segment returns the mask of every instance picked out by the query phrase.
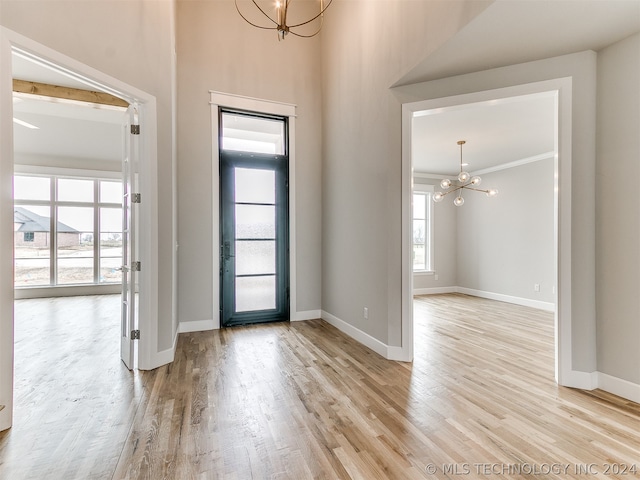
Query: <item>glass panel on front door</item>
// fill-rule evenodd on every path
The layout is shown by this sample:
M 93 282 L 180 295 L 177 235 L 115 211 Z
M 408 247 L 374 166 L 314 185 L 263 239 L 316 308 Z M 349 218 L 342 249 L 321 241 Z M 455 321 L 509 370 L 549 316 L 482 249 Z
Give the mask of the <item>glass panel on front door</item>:
M 220 168 L 221 214 L 220 228 L 221 320 L 223 326 L 274 321 L 288 320 L 288 196 L 287 192 L 288 160 L 286 153 L 286 122 L 285 118 L 263 117 L 235 112 L 221 112 Z
M 236 226 L 235 230 L 236 296 L 236 312 L 275 309 L 276 290 L 274 278 L 276 273 L 275 200 L 275 172 L 270 170 L 235 168 L 235 206 Z

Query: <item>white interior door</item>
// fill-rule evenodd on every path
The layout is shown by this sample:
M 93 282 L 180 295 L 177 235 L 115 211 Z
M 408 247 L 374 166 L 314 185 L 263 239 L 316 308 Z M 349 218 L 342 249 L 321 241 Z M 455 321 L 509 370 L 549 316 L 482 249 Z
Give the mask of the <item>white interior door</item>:
M 123 184 L 123 195 L 122 222 L 123 244 L 122 287 L 121 324 L 121 359 L 130 371 L 134 366 L 135 339 L 139 337 L 136 294 L 139 265 L 137 258 L 136 228 L 137 222 L 137 212 L 140 199 L 137 190 L 137 172 L 139 157 L 140 131 L 138 106 L 134 104 L 128 108 L 127 120 L 124 130 L 124 146 L 122 170 Z

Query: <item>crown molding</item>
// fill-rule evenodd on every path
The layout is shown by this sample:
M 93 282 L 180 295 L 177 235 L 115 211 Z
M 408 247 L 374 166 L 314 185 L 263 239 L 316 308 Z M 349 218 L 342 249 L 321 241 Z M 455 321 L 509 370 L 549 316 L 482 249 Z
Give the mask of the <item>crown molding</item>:
M 552 158 L 556 155 L 554 151 L 551 151 L 540 154 L 487 168 L 475 171 L 469 171 L 470 175 L 481 175 L 491 173 L 516 167 Z M 443 179 L 450 178 L 456 174 L 444 175 L 425 172 L 414 172 L 413 175 L 415 178 L 438 179 Z

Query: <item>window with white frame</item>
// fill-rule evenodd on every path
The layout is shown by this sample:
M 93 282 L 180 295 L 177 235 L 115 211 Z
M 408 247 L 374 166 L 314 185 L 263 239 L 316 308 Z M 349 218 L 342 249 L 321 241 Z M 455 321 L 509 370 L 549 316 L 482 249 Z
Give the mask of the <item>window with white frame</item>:
M 122 264 L 122 184 L 120 180 L 97 178 L 76 178 L 51 175 L 14 175 L 14 231 L 15 287 L 45 287 L 63 285 L 82 285 L 118 283 L 122 281 L 120 268 Z
M 432 200 L 433 186 L 429 185 L 425 185 L 415 184 L 413 194 L 413 214 L 412 218 L 413 226 L 413 271 L 418 272 L 429 273 L 434 271 L 433 252 L 433 204 Z

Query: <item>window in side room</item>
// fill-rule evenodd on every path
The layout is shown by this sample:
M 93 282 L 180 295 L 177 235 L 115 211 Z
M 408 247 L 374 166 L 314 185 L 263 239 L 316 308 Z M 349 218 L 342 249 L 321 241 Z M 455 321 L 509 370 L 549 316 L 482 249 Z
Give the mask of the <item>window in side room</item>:
M 433 211 L 432 199 L 433 187 L 429 185 L 421 185 L 417 184 L 414 186 L 413 199 L 413 271 L 426 273 L 434 271 L 433 264 Z
M 59 285 L 94 285 L 121 282 L 122 250 L 122 181 L 97 178 L 73 178 L 50 175 L 15 175 L 14 180 L 14 229 L 15 287 L 51 287 Z

